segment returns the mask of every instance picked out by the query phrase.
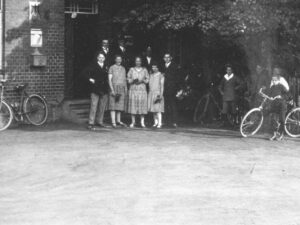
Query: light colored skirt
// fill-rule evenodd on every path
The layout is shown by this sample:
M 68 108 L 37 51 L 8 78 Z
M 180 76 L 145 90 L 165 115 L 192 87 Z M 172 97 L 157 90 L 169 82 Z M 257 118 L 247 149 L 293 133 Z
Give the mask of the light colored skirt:
M 148 103 L 146 85 L 144 84 L 138 84 L 140 85 L 133 84 L 132 86 L 131 84 L 129 91 L 128 104 L 128 108 L 127 112 L 134 115 L 146 115 L 148 112 Z
M 155 103 L 156 100 L 158 95 L 160 95 L 160 92 L 158 91 L 150 91 L 149 95 L 148 96 L 148 111 L 154 113 L 163 113 L 164 111 L 164 99 L 162 95 L 162 99 L 159 103 Z
M 109 99 L 108 110 L 115 111 L 124 111 L 126 110 L 128 95 L 127 91 L 127 87 L 123 85 L 114 85 L 114 90 L 116 95 L 117 94 L 121 95 L 118 102 L 116 102 L 115 97 L 111 95 L 111 93 L 110 92 Z

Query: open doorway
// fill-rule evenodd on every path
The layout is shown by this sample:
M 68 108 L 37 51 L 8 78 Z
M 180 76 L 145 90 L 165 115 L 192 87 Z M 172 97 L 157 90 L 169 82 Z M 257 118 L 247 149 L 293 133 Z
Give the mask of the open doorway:
M 88 83 L 85 78 L 84 70 L 94 59 L 97 49 L 98 51 L 99 43 L 98 36 L 96 26 L 97 28 L 97 16 L 91 15 L 77 15 L 76 18 L 71 18 L 70 14 L 66 14 L 65 23 L 66 28 L 65 39 L 65 62 L 66 84 L 66 93 L 69 98 L 78 99 L 87 98 L 89 94 Z

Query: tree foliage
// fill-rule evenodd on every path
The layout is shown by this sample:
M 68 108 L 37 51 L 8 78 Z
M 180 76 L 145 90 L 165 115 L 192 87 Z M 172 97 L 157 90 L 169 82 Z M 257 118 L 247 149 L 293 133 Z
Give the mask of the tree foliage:
M 142 0 L 130 0 L 114 17 L 114 22 L 122 24 L 125 29 L 133 25 L 137 25 L 140 29 L 149 30 L 158 28 L 167 30 L 180 31 L 189 28 L 197 30 L 203 34 L 208 36 L 217 34 L 225 38 L 235 39 L 243 42 L 246 49 L 249 47 L 249 40 L 254 37 L 261 36 L 262 38 L 261 42 L 262 54 L 264 54 L 264 48 L 270 48 L 265 51 L 273 51 L 269 54 L 278 61 L 284 60 L 289 63 L 294 64 L 300 57 L 300 0 Z M 276 47 L 272 46 L 268 43 L 276 35 Z M 268 35 L 271 39 L 265 39 Z

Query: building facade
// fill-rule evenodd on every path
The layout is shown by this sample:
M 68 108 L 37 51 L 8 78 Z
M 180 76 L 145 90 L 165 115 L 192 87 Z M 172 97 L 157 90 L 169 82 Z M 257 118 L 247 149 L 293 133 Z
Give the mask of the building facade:
M 117 7 L 121 7 L 126 1 L 120 0 L 118 4 L 113 4 L 109 1 L 97 0 L 0 0 L 1 4 L 0 17 L 0 63 L 1 76 L 6 77 L 9 81 L 5 93 L 5 97 L 9 99 L 17 98 L 17 94 L 14 90 L 14 86 L 21 83 L 28 83 L 28 93 L 39 93 L 43 95 L 50 101 L 60 101 L 64 99 L 88 98 L 88 86 L 84 79 L 83 69 L 94 59 L 95 53 L 100 49 L 101 39 L 106 38 L 115 41 L 120 32 L 119 28 L 113 25 L 111 15 L 113 15 Z M 140 33 L 135 35 L 139 53 L 148 46 L 151 42 L 147 41 L 148 35 Z M 158 43 L 158 49 L 161 49 L 162 38 L 154 33 L 155 41 L 151 43 Z M 172 47 L 178 51 L 179 47 Z
M 64 20 L 65 16 L 64 9 L 64 1 L 58 0 L 37 1 L 19 0 L 2 0 L 1 5 L 3 6 L 2 13 L 1 29 L 3 33 L 3 39 L 1 43 L 1 47 L 3 54 L 3 58 L 1 61 L 2 76 L 5 76 L 9 81 L 5 95 L 8 98 L 18 97 L 13 88 L 16 84 L 23 83 L 28 83 L 28 89 L 29 93 L 40 93 L 51 100 L 64 96 L 65 88 L 65 77 L 64 73 L 65 57 L 65 33 Z

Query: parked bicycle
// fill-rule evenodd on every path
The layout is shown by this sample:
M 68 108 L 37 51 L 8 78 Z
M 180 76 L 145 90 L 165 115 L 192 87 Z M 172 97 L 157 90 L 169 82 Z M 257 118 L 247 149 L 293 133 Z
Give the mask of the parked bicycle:
M 264 119 L 263 111 L 267 103 L 267 101 L 273 101 L 277 98 L 272 98 L 267 95 L 263 93 L 263 89 L 260 89 L 259 94 L 259 95 L 263 97 L 262 103 L 259 107 L 251 109 L 243 118 L 240 127 L 240 132 L 243 137 L 249 137 L 254 135 L 259 131 L 262 126 Z M 300 107 L 292 109 L 288 114 L 287 114 L 284 125 L 285 132 L 291 137 L 300 137 Z M 279 124 L 280 123 L 276 120 L 277 124 Z
M 44 97 L 38 94 L 32 94 L 30 95 L 26 92 L 27 84 L 21 84 L 15 86 L 15 91 L 17 91 L 20 96 L 19 102 L 14 103 L 10 103 L 4 99 L 4 92 L 5 88 L 6 80 L 0 80 L 1 87 L 0 104 L 0 131 L 7 129 L 11 124 L 14 119 L 18 122 L 22 122 L 26 120 L 31 124 L 37 126 L 43 125 L 47 121 L 48 115 L 48 108 L 47 103 Z
M 218 90 L 212 82 L 210 89 L 198 100 L 198 101 L 194 111 L 193 119 L 194 123 L 200 123 L 202 124 L 206 122 L 219 121 L 221 120 L 222 107 L 221 98 L 222 98 Z M 245 111 L 248 107 L 249 103 L 248 99 L 243 96 L 242 96 L 237 99 L 236 103 L 236 115 L 234 116 L 230 114 L 227 115 L 227 120 L 229 124 L 229 125 L 234 126 L 240 123 Z

